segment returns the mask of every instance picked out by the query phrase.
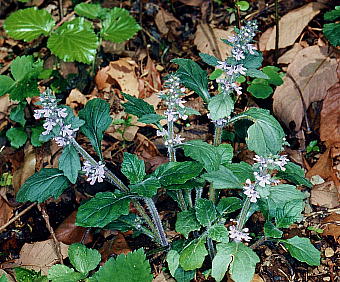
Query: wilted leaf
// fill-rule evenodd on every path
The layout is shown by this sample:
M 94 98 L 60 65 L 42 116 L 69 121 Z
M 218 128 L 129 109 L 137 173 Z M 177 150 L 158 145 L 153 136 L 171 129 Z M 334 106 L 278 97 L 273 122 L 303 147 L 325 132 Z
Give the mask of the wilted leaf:
M 276 116 L 280 119 L 288 126 L 291 121 L 294 121 L 296 126 L 296 131 L 300 128 L 304 113 L 303 105 L 300 96 L 299 92 L 290 76 L 292 76 L 301 90 L 307 109 L 312 102 L 322 100 L 326 97 L 327 90 L 330 86 L 335 84 L 338 80 L 336 73 L 337 63 L 335 58 L 330 58 L 329 48 L 327 47 L 312 46 L 302 49 L 297 55 L 294 60 L 289 66 L 287 70 L 288 75 L 283 78 L 284 84 L 276 88 L 273 98 L 273 109 Z
M 283 48 L 294 44 L 294 43 L 303 30 L 314 17 L 319 14 L 321 9 L 324 8 L 324 4 L 313 2 L 297 9 L 291 11 L 285 15 L 280 19 L 279 26 L 279 48 Z M 266 44 L 265 50 L 270 50 L 275 48 L 276 26 L 272 30 L 272 31 Z

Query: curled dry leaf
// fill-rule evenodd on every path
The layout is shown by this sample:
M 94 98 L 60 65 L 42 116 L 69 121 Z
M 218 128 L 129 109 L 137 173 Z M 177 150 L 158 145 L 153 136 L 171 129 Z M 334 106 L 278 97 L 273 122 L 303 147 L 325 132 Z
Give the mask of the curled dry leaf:
M 109 76 L 107 73 L 107 72 L 110 68 L 110 66 L 106 66 L 98 71 L 95 77 L 95 82 L 98 89 L 98 90 L 102 90 L 106 88 L 110 88 L 111 84 L 109 80 Z
M 297 9 L 291 11 L 285 15 L 280 19 L 279 26 L 279 48 L 282 48 L 293 45 L 296 40 L 299 36 L 303 30 L 314 17 L 319 14 L 321 9 L 325 7 L 325 5 L 315 2 L 313 2 Z M 276 26 L 271 31 L 270 35 L 268 37 L 268 33 L 265 32 L 263 36 L 266 36 L 263 38 L 259 41 L 266 42 L 265 37 L 269 38 L 263 50 L 270 50 L 275 49 Z
M 118 60 L 110 62 L 108 71 L 107 72 L 108 76 L 117 82 L 123 92 L 139 98 L 139 82 L 135 72 L 137 63 L 130 58 L 122 58 Z
M 165 35 L 166 34 L 171 30 L 173 34 L 177 34 L 176 28 L 178 28 L 181 24 L 181 22 L 170 13 L 165 10 L 162 8 L 160 8 L 157 13 L 155 17 L 155 23 L 157 27 L 161 34 Z
M 225 60 L 230 54 L 231 50 L 231 46 L 228 45 L 221 41 L 221 39 L 228 39 L 228 37 L 233 35 L 233 29 L 234 28 L 230 27 L 226 30 L 215 28 L 210 25 L 206 24 L 200 24 L 197 26 L 197 30 L 195 34 L 194 44 L 195 44 L 200 52 L 210 54 L 208 55 L 213 55 L 221 60 Z
M 277 87 L 273 96 L 273 109 L 276 116 L 288 126 L 291 121 L 294 121 L 296 126 L 295 130 L 299 130 L 304 116 L 304 107 L 298 90 L 292 79 L 293 78 L 301 91 L 307 109 L 312 102 L 323 100 L 326 96 L 327 90 L 330 86 L 335 84 L 338 80 L 336 73 L 337 63 L 335 58 L 331 58 L 331 54 L 328 47 L 311 46 L 303 49 L 296 56 L 293 62 L 288 66 L 287 75 L 283 78 L 284 82 L 281 86 Z
M 160 74 L 155 65 L 152 59 L 148 55 L 146 66 L 140 79 L 139 80 L 139 98 L 143 99 L 152 95 L 153 93 L 158 92 L 161 90 L 162 82 L 161 84 Z
M 57 254 L 55 250 L 53 239 L 50 239 L 45 241 L 37 242 L 31 244 L 25 243 L 20 252 L 20 255 L 16 262 L 19 266 L 37 271 L 41 271 L 43 275 L 47 275 L 49 268 L 54 264 L 59 262 Z M 68 256 L 67 251 L 68 253 L 68 246 L 60 242 L 61 253 L 64 259 Z
M 79 107 L 80 106 L 84 106 L 87 102 L 87 100 L 84 94 L 83 94 L 77 89 L 72 89 L 69 95 L 66 99 L 66 105 L 70 106 L 73 109 L 75 109 Z

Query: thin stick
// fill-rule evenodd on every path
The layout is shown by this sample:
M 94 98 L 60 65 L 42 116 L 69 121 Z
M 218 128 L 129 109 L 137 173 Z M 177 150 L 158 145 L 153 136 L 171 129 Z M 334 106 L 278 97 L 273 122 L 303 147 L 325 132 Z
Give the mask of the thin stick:
M 64 16 L 63 13 L 63 0 L 59 0 L 59 6 L 60 20 L 62 20 Z
M 275 52 L 274 57 L 275 63 L 277 66 L 278 59 L 279 39 L 279 22 L 278 5 L 278 0 L 275 0 L 275 22 L 276 28 L 275 45 Z
M 5 229 L 11 224 L 20 218 L 20 217 L 26 213 L 32 208 L 38 204 L 36 203 L 32 203 L 32 204 L 23 210 L 10 220 L 7 223 L 0 227 L 0 232 L 1 232 Z
M 39 211 L 41 212 L 46 224 L 46 226 L 50 233 L 52 237 L 54 244 L 55 249 L 59 260 L 61 264 L 63 264 L 63 260 L 61 252 L 60 243 L 56 237 L 55 233 L 50 223 L 49 216 L 47 213 L 46 209 L 44 204 L 39 204 L 38 207 Z
M 332 208 L 334 209 L 329 209 L 325 211 L 319 211 L 310 213 L 305 215 L 305 217 L 309 217 L 321 214 L 328 213 L 336 212 L 340 212 L 340 208 Z

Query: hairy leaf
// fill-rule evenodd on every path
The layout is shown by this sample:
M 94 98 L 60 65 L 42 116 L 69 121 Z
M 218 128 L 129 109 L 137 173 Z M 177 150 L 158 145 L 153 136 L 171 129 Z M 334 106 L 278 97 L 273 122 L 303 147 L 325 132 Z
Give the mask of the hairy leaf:
M 89 271 L 95 269 L 101 260 L 101 256 L 99 252 L 97 250 L 88 248 L 82 244 L 78 243 L 76 243 L 69 246 L 68 253 L 71 264 L 75 267 L 76 270 L 84 274 L 85 275 L 87 275 Z
M 130 188 L 132 193 L 135 193 L 139 195 L 139 196 L 148 197 L 152 197 L 157 194 L 157 190 L 161 187 L 160 182 L 156 179 L 152 177 L 148 178 L 147 178 L 144 180 L 132 185 L 129 185 L 129 189 Z
M 286 170 L 284 171 L 279 171 L 277 175 L 279 177 L 290 181 L 297 185 L 304 185 L 310 188 L 312 187 L 312 183 L 305 178 L 305 174 L 303 169 L 298 165 L 294 163 L 290 162 L 288 162 L 285 166 Z
M 217 242 L 229 243 L 229 233 L 227 229 L 224 225 L 220 224 L 216 224 L 209 228 L 208 231 L 208 237 Z
M 268 221 L 264 224 L 264 233 L 266 237 L 279 238 L 281 238 L 283 234 L 283 232 L 277 228 L 274 224 Z
M 240 188 L 242 188 L 242 185 L 238 178 L 234 175 L 232 171 L 227 168 L 223 166 L 220 166 L 219 170 L 206 173 L 202 175 L 202 178 L 212 183 L 215 189 Z
M 22 126 L 24 127 L 26 123 L 25 115 L 24 110 L 27 104 L 27 103 L 25 100 L 24 102 L 20 102 L 17 106 L 11 109 L 10 115 L 10 119 L 15 122 L 17 122 Z
M 212 201 L 210 201 L 206 199 L 201 198 L 196 201 L 195 207 L 196 217 L 200 224 L 204 226 L 211 226 L 212 222 L 216 219 L 216 210 L 214 205 Z
M 236 163 L 224 164 L 223 166 L 232 171 L 235 176 L 239 179 L 241 183 L 245 183 L 246 180 L 249 179 L 253 181 L 255 180 L 254 173 L 252 166 L 245 162 L 239 162 L 241 163 Z
M 143 118 L 143 116 L 149 116 L 149 114 L 155 114 L 155 112 L 153 106 L 149 104 L 142 99 L 136 98 L 135 97 L 128 94 L 123 93 L 124 98 L 128 100 L 128 102 L 123 105 L 126 112 L 130 114 L 134 115 L 140 118 Z
M 215 57 L 211 55 L 204 53 L 199 53 L 199 55 L 203 61 L 209 65 L 214 66 L 218 65 L 218 59 Z
M 62 153 L 59 158 L 58 164 L 58 168 L 63 171 L 65 176 L 69 179 L 72 184 L 75 184 L 77 180 L 79 170 L 81 170 L 81 166 L 79 157 L 77 152 L 73 145 L 69 144 L 68 143 L 63 149 Z
M 176 226 L 176 232 L 178 232 L 185 236 L 185 238 L 188 238 L 189 233 L 192 231 L 199 230 L 201 226 L 196 217 L 195 211 L 194 209 L 190 209 L 178 213 L 177 215 Z
M 205 246 L 205 240 L 204 238 L 200 238 L 192 241 L 186 246 L 180 254 L 180 260 L 179 258 L 180 265 L 185 271 L 192 270 L 194 270 L 201 267 L 203 263 L 205 258 L 208 253 Z
M 212 272 L 211 274 L 212 276 L 217 282 L 222 281 L 227 271 L 229 265 L 232 260 L 232 256 L 228 253 L 222 250 L 217 252 L 212 262 Z
M 208 107 L 210 114 L 210 116 L 212 120 L 216 120 L 229 117 L 234 108 L 234 103 L 232 99 L 228 93 L 221 93 L 211 98 L 209 102 Z
M 136 155 L 125 152 L 124 153 L 124 157 L 121 169 L 121 172 L 129 179 L 131 184 L 135 184 L 142 181 L 146 174 L 145 171 L 145 166 L 144 161 L 139 159 Z
M 224 214 L 231 213 L 237 210 L 242 208 L 242 200 L 236 197 L 225 197 L 220 200 L 216 208 L 217 210 L 220 214 Z
M 83 274 L 76 272 L 71 268 L 67 267 L 66 265 L 56 264 L 51 267 L 48 272 L 48 279 L 53 282 L 76 282 L 84 278 L 85 278 Z
M 12 147 L 17 148 L 19 148 L 25 144 L 28 138 L 28 137 L 24 129 L 25 128 L 18 128 L 14 127 L 16 128 L 11 128 L 6 132 L 6 136 L 10 142 Z

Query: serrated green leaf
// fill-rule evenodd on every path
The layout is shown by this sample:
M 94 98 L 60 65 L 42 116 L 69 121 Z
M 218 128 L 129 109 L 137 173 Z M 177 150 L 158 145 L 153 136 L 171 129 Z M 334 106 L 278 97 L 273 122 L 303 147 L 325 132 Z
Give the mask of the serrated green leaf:
M 36 127 L 32 127 L 31 130 L 31 144 L 35 147 L 41 146 L 44 143 L 39 140 L 42 132 L 45 131 L 43 127 L 42 126 L 38 126 Z
M 225 165 L 231 163 L 233 156 L 233 147 L 229 144 L 219 144 L 221 145 L 217 146 L 214 147 L 221 159 L 220 163 L 221 165 Z
M 127 10 L 120 8 L 115 7 L 111 9 L 109 15 L 107 15 L 105 19 L 102 23 L 101 36 L 105 39 L 113 42 L 118 43 L 125 41 L 131 38 L 141 29 L 134 18 L 131 16 Z
M 274 224 L 268 221 L 264 224 L 264 233 L 266 237 L 277 238 L 281 238 L 283 234 L 283 232 L 277 228 Z
M 191 179 L 199 175 L 203 168 L 201 164 L 197 162 L 187 161 L 182 162 L 171 162 L 163 164 L 158 167 L 153 174 L 154 177 L 157 178 L 162 186 L 167 186 L 177 184 L 182 184 Z
M 8 282 L 8 280 L 5 274 L 3 274 L 0 278 L 0 282 Z
M 27 104 L 27 102 L 20 102 L 17 106 L 11 109 L 10 115 L 10 119 L 13 121 L 18 123 L 23 127 L 25 126 L 26 122 L 24 110 Z
M 283 84 L 283 81 L 280 75 L 279 75 L 277 70 L 276 70 L 271 66 L 267 66 L 262 69 L 262 71 L 269 77 L 268 82 L 268 83 L 273 85 L 278 86 Z
M 24 79 L 26 75 L 30 72 L 33 67 L 34 62 L 32 56 L 22 56 L 16 58 L 13 61 L 11 65 L 11 73 L 14 79 L 16 80 L 20 80 Z
M 4 23 L 4 27 L 9 36 L 13 37 L 14 39 L 27 41 L 27 42 L 37 38 L 41 35 L 47 36 L 55 25 L 55 23 L 50 14 L 45 10 L 39 10 L 35 8 L 28 8 L 19 10 L 13 13 L 6 19 Z
M 258 262 L 260 262 L 259 258 L 253 250 L 242 243 L 231 242 L 229 243 L 222 243 L 217 245 L 217 253 L 221 252 L 225 257 L 232 256 L 232 260 L 229 266 L 229 272 L 231 277 L 234 281 L 243 282 L 248 282 L 252 280 L 255 272 L 255 267 Z
M 152 177 L 150 177 L 133 185 L 129 185 L 129 187 L 132 193 L 135 193 L 139 195 L 139 196 L 148 197 L 148 198 L 152 197 L 157 194 L 157 191 L 161 186 L 158 180 Z
M 77 15 L 91 19 L 95 19 L 102 18 L 111 10 L 104 8 L 103 8 L 98 4 L 84 3 L 80 3 L 75 6 L 74 10 Z
M 203 61 L 209 65 L 213 66 L 217 66 L 218 64 L 218 59 L 214 56 L 204 53 L 199 53 L 199 55 Z
M 24 145 L 26 142 L 28 138 L 27 134 L 24 129 L 25 128 L 11 128 L 6 132 L 6 136 L 10 142 L 11 146 L 15 148 L 18 148 Z
M 79 118 L 84 119 L 85 123 L 80 129 L 89 139 L 96 152 L 102 161 L 103 159 L 101 148 L 101 142 L 103 138 L 103 133 L 108 127 L 111 123 L 112 119 L 110 116 L 110 105 L 102 99 L 97 98 L 91 100 L 86 104 L 84 109 L 79 112 Z
M 142 118 L 144 115 L 155 114 L 155 111 L 152 105 L 149 104 L 142 99 L 137 98 L 132 96 L 128 94 L 122 93 L 124 97 L 124 98 L 128 100 L 128 102 L 123 104 L 125 111 L 126 112 L 130 114 L 134 115 L 140 118 Z
M 2 96 L 9 93 L 9 91 L 13 85 L 14 83 L 13 79 L 12 79 L 9 77 L 4 75 L 0 75 L 0 96 Z
M 324 15 L 324 19 L 328 21 L 333 21 L 339 18 L 340 16 L 340 6 L 336 6 L 334 10 L 326 12 Z
M 125 152 L 124 151 L 124 156 L 122 165 L 121 170 L 121 172 L 129 179 L 131 184 L 135 184 L 142 181 L 143 179 L 146 175 L 145 170 L 145 166 L 144 161 L 139 159 L 136 155 Z
M 227 271 L 229 265 L 232 260 L 232 256 L 229 254 L 223 251 L 218 251 L 215 256 L 212 262 L 212 271 L 211 275 L 217 282 L 222 281 Z
M 57 169 L 53 168 L 43 168 L 38 172 L 29 177 L 21 187 L 15 199 L 19 202 L 23 202 L 27 201 L 36 202 L 40 203 L 43 202 L 51 197 L 57 199 L 68 187 L 70 183 L 67 178 L 63 174 L 63 172 Z
M 210 99 L 210 95 L 208 89 L 208 84 L 207 73 L 201 69 L 199 65 L 193 61 L 189 59 L 174 59 L 170 61 L 180 66 L 176 73 L 180 79 L 182 84 L 188 88 L 194 91 L 207 103 Z
M 89 64 L 94 60 L 96 55 L 98 44 L 98 39 L 92 28 L 93 27 L 89 28 L 90 23 L 83 18 L 77 18 L 73 20 L 65 23 L 54 32 L 51 35 L 48 40 L 47 45 L 51 52 L 61 59 L 67 62 L 72 62 L 76 61 L 84 63 Z
M 246 69 L 256 69 L 262 66 L 263 57 L 261 53 L 259 53 L 255 55 L 249 54 L 247 55 L 245 59 L 241 62 Z
M 234 103 L 232 99 L 228 93 L 221 93 L 211 98 L 208 104 L 209 114 L 210 112 L 210 117 L 212 120 L 216 120 L 229 117 L 234 108 Z
M 58 168 L 63 171 L 65 176 L 69 179 L 72 184 L 75 184 L 77 180 L 79 170 L 81 170 L 81 165 L 79 157 L 77 152 L 73 145 L 69 144 L 63 148 L 63 151 L 59 158 L 58 163 Z
M 325 24 L 323 27 L 323 32 L 326 37 L 334 47 L 340 46 L 340 23 L 331 23 L 329 24 Z
M 303 238 L 296 236 L 287 240 L 280 240 L 288 250 L 292 257 L 293 257 L 300 261 L 305 262 L 310 265 L 312 266 L 316 266 L 320 265 L 320 251 L 318 250 L 313 246 L 308 238 Z
M 127 254 L 128 255 L 123 254 L 119 255 L 116 259 L 110 258 L 90 279 L 91 282 L 105 282 L 103 281 L 118 282 L 126 281 L 133 282 L 151 282 L 153 278 L 151 273 L 151 269 L 149 264 L 144 253 L 143 248 L 138 250 Z
M 179 258 L 180 265 L 185 271 L 194 270 L 201 267 L 203 263 L 205 258 L 208 253 L 205 246 L 205 238 L 200 238 L 192 241 L 186 246 L 180 254 L 180 260 Z
M 241 183 L 245 183 L 247 179 L 250 179 L 252 181 L 256 180 L 255 179 L 253 172 L 254 173 L 252 166 L 247 163 L 243 162 L 239 162 L 241 163 L 235 163 L 223 164 L 223 166 L 224 166 L 233 172 L 234 175 L 239 179 Z
M 280 171 L 277 173 L 277 177 L 285 179 L 290 181 L 297 185 L 304 185 L 310 188 L 312 187 L 312 183 L 305 178 L 305 174 L 303 169 L 298 165 L 294 163 L 290 162 L 289 161 L 285 167 L 287 169 L 284 171 Z
M 299 200 L 294 200 L 286 203 L 283 207 L 284 208 L 278 208 L 275 213 L 275 217 L 276 225 L 279 228 L 287 228 L 292 224 L 296 222 L 300 222 L 302 219 L 302 213 L 304 209 L 305 205 L 303 201 Z
M 42 274 L 38 272 L 33 270 L 20 267 L 16 267 L 15 269 L 14 267 L 16 281 L 21 282 L 48 282 L 48 280 L 47 276 L 40 275 Z M 7 279 L 3 281 L 9 281 Z M 1 278 L 0 281 L 2 281 Z
M 156 114 L 147 114 L 145 115 L 144 115 L 138 119 L 138 121 L 143 123 L 150 124 L 157 124 L 160 120 L 165 119 L 163 116 Z
M 82 273 L 86 276 L 87 276 L 88 272 L 96 268 L 99 263 L 101 260 L 101 256 L 99 252 L 97 250 L 88 248 L 82 244 L 78 243 L 76 243 L 69 246 L 68 253 L 71 264 L 74 266 L 76 270 Z
M 212 80 L 216 80 L 218 78 L 224 73 L 222 69 L 216 69 L 209 75 L 209 79 Z
M 48 279 L 52 281 L 53 282 L 76 282 L 84 278 L 85 278 L 83 274 L 76 272 L 71 268 L 67 267 L 66 265 L 56 264 L 51 267 L 48 272 Z
M 209 228 L 208 231 L 208 237 L 217 242 L 229 243 L 229 233 L 227 229 L 224 225 L 220 224 L 216 224 Z
M 215 189 L 242 188 L 242 185 L 238 178 L 234 175 L 232 171 L 223 166 L 220 166 L 219 170 L 209 172 L 202 175 L 202 178 L 212 183 Z
M 268 75 L 267 75 L 263 72 L 259 70 L 251 68 L 249 68 L 248 70 L 247 68 L 246 75 L 248 76 L 258 78 L 269 79 Z
M 181 234 L 186 238 L 188 238 L 189 233 L 196 230 L 199 230 L 201 226 L 199 222 L 197 220 L 194 209 L 190 209 L 177 213 L 176 228 L 175 226 L 176 232 L 182 233 Z
M 176 269 L 179 267 L 179 257 L 180 257 L 179 253 L 175 250 L 170 250 L 167 255 L 166 260 L 168 264 L 168 267 L 171 275 L 174 276 L 175 274 Z
M 254 97 L 264 99 L 268 98 L 273 92 L 273 88 L 271 86 L 264 84 L 251 84 L 251 85 L 247 87 L 247 91 L 251 93 Z
M 272 186 L 270 188 L 270 194 L 268 198 L 277 206 L 283 207 L 284 204 L 290 201 L 299 200 L 303 200 L 306 198 L 305 194 L 298 190 L 295 186 L 286 184 L 278 184 L 280 185 Z
M 242 200 L 236 197 L 225 197 L 220 200 L 216 208 L 217 210 L 220 214 L 224 214 L 231 213 L 237 210 L 242 208 Z
M 212 201 L 210 201 L 207 199 L 201 198 L 196 201 L 195 206 L 195 211 L 197 220 L 199 221 L 201 225 L 206 226 L 211 226 L 212 222 L 216 219 L 216 210 L 214 205 Z

